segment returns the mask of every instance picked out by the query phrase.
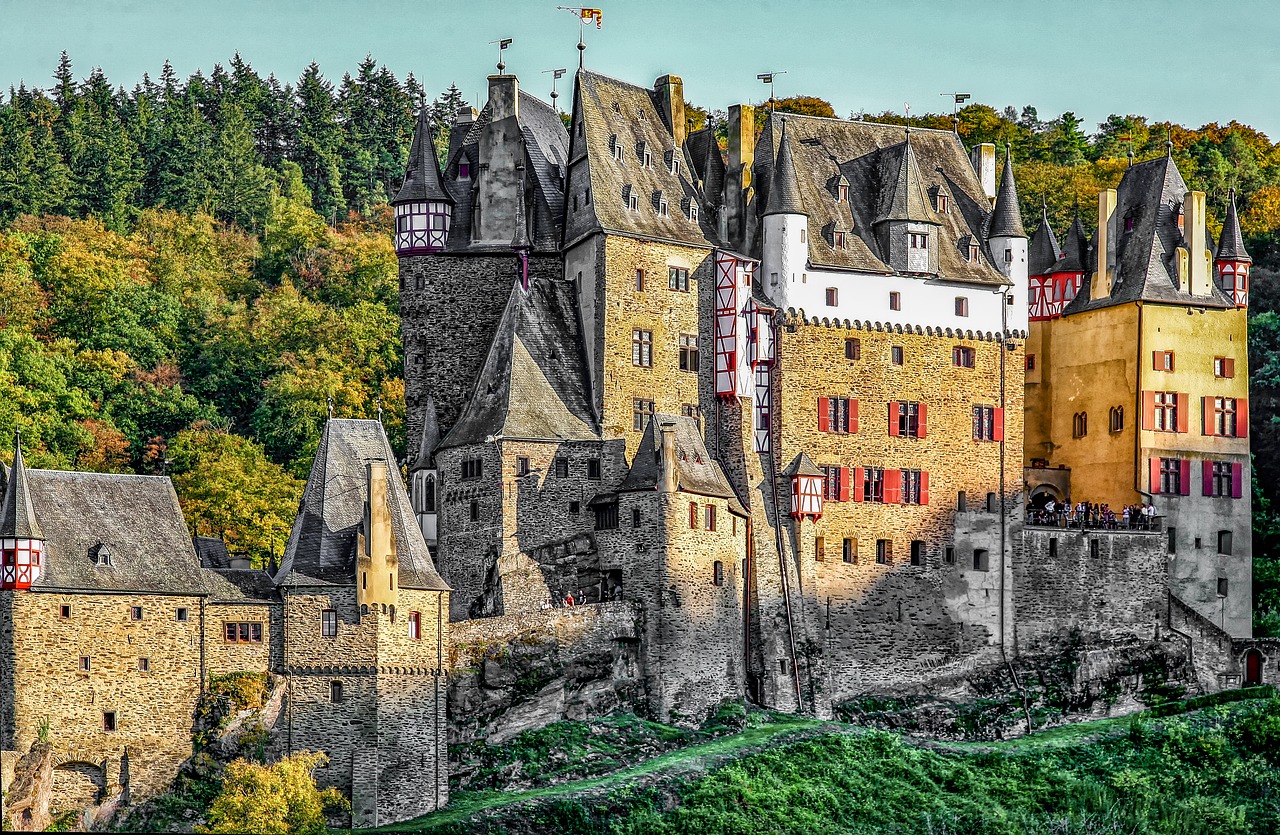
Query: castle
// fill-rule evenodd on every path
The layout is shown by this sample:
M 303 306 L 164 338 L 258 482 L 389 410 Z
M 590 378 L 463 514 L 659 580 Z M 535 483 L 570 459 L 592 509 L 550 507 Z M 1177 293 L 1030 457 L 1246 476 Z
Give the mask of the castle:
M 282 750 L 325 750 L 331 761 L 317 777 L 351 796 L 356 827 L 414 818 L 448 801 L 447 722 L 466 702 L 450 700 L 449 649 L 473 631 L 510 641 L 510 624 L 550 624 L 567 611 L 597 612 L 591 646 L 611 646 L 632 707 L 662 721 L 695 722 L 727 698 L 823 717 L 856 696 L 913 691 L 1057 646 L 1068 634 L 1090 643 L 1126 635 L 1180 646 L 1204 691 L 1275 680 L 1280 647 L 1252 639 L 1246 310 L 1249 263 L 1232 202 L 1216 250 L 1207 234 L 1205 196 L 1187 189 L 1171 156 L 1137 164 L 1098 198 L 1098 231 L 1090 240 L 1078 215 L 1062 246 L 1045 216 L 1029 239 L 1021 219 L 1011 156 L 985 144 L 967 150 L 955 133 L 730 107 L 726 153 L 711 128 L 690 130 L 681 78 L 668 74 L 645 88 L 580 69 L 568 121 L 505 74 L 490 76 L 486 106 L 456 113 L 443 168 L 436 162 L 433 127 L 423 109 L 395 210 L 410 447 L 407 488 L 378 421 L 328 420 L 282 564 L 270 573 L 238 564 L 209 541 L 189 539 L 168 479 L 26 470 L 19 445 L 5 480 L 0 618 L 0 739 L 7 787 L 16 761 L 42 733 L 56 745 L 55 797 L 135 799 L 159 791 L 190 751 L 191 709 L 211 673 L 270 670 L 286 683 Z M 1055 504 L 1154 505 L 1157 516 L 1118 522 L 1043 509 Z

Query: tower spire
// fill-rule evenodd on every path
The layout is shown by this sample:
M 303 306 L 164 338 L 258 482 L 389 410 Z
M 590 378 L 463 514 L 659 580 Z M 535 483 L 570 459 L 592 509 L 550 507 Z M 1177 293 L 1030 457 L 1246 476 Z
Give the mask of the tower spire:
M 1010 143 L 1007 147 L 1006 157 L 1002 177 L 994 207 L 989 237 L 1010 237 L 1027 238 L 1022 221 L 1012 164 L 1012 147 Z
M 799 191 L 796 172 L 790 149 L 790 142 L 787 132 L 786 119 L 783 117 L 776 161 L 773 172 L 764 215 L 781 214 L 806 214 Z
M 15 432 L 13 463 L 8 478 L 4 496 L 3 508 L 0 512 L 0 537 L 43 540 L 43 533 L 34 514 L 22 451 L 20 430 Z

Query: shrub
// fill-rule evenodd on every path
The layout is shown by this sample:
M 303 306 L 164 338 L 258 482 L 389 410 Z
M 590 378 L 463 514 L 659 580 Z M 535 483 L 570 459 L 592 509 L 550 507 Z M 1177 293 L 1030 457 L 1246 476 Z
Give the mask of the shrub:
M 321 835 L 327 831 L 326 813 L 337 810 L 348 811 L 350 806 L 335 788 L 317 789 L 312 773 L 315 768 L 327 763 L 327 757 L 321 753 L 301 752 L 268 767 L 239 760 L 228 765 L 220 793 L 213 802 L 207 815 L 207 824 L 196 828 L 199 833 L 235 833 L 252 832 L 264 835 Z

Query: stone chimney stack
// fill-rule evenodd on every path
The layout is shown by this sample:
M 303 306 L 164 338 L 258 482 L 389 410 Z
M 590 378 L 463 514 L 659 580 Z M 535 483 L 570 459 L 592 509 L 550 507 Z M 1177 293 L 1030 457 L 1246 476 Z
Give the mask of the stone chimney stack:
M 1187 251 L 1187 265 L 1185 279 L 1181 275 L 1183 289 L 1194 296 L 1208 296 L 1212 294 L 1212 253 L 1208 250 L 1206 224 L 1206 196 L 1204 192 L 1192 191 L 1186 194 L 1183 203 L 1183 235 Z
M 979 180 L 984 193 L 988 199 L 994 200 L 997 195 L 996 184 L 996 149 L 993 143 L 983 143 L 974 146 L 969 153 L 972 166 Z
M 655 80 L 654 87 L 661 109 L 663 117 L 671 131 L 677 148 L 683 148 L 688 132 L 685 110 L 685 101 L 683 95 L 683 82 L 679 76 L 665 75 Z
M 659 437 L 661 465 L 661 492 L 671 493 L 677 492 L 679 483 L 674 424 L 664 423 L 659 426 Z
M 728 108 L 728 140 L 724 214 L 728 240 L 742 252 L 749 249 L 748 224 L 749 215 L 747 201 L 751 187 L 756 137 L 754 106 L 736 103 Z
M 472 229 L 472 244 L 508 250 L 515 221 L 515 206 L 522 187 L 518 168 L 525 160 L 524 138 L 519 121 L 519 90 L 517 77 L 513 75 L 489 75 L 489 121 L 479 133 L 479 171 L 473 174 L 478 184 L 476 208 L 479 212 Z
M 1099 192 L 1098 203 L 1098 220 L 1094 271 L 1090 295 L 1091 300 L 1110 298 L 1116 264 L 1117 240 L 1117 220 L 1116 213 L 1118 205 L 1117 193 L 1115 189 L 1106 189 Z
M 478 112 L 475 108 L 468 105 L 458 109 L 455 115 L 454 126 L 468 126 L 478 118 Z
M 388 465 L 381 460 L 366 464 L 366 497 L 363 522 L 357 545 L 357 603 L 373 606 L 377 604 L 394 605 L 397 599 L 396 579 L 398 566 L 388 498 Z

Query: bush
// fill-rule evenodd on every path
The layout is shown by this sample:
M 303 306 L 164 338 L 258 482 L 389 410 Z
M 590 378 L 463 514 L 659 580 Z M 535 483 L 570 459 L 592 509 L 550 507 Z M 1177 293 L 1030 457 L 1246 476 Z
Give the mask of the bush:
M 239 760 L 228 765 L 221 790 L 209 809 L 206 825 L 195 827 L 199 833 L 237 833 L 252 832 L 264 835 L 321 835 L 327 831 L 326 814 L 338 811 L 349 812 L 349 805 L 335 788 L 317 789 L 312 773 L 315 768 L 327 763 L 327 757 L 321 753 L 301 752 L 268 767 Z

